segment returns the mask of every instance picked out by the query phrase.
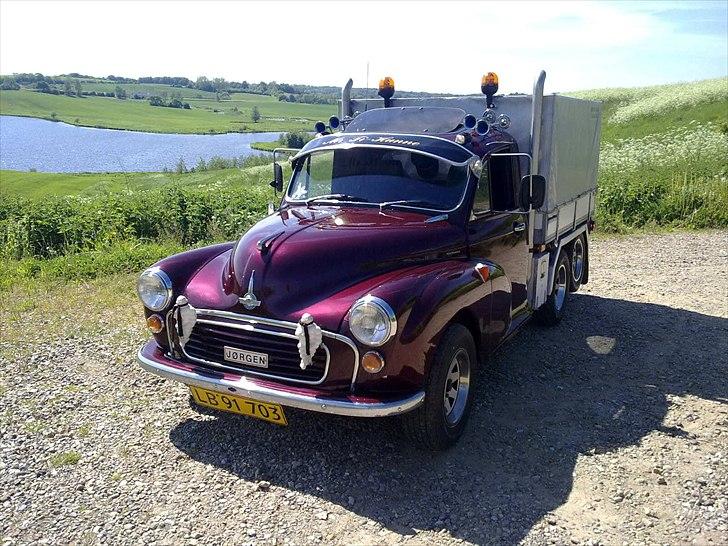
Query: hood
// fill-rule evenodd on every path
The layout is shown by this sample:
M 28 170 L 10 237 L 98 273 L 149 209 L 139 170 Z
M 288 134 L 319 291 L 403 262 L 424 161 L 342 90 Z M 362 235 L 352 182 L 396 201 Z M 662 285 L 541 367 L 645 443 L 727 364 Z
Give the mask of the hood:
M 260 221 L 243 236 L 232 251 L 229 259 L 226 292 L 243 296 L 250 290 L 260 303 L 257 307 L 247 308 L 240 304 L 240 312 L 295 321 L 303 310 L 359 282 L 386 272 L 463 255 L 465 234 L 462 229 L 444 220 L 426 223 L 429 216 L 414 212 L 386 211 L 365 207 L 340 208 L 336 207 L 292 207 L 280 211 Z

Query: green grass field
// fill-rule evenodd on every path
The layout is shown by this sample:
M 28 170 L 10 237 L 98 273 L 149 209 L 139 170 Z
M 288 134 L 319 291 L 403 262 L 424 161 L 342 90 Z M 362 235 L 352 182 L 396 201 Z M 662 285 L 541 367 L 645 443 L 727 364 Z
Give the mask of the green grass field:
M 114 193 L 154 189 L 172 186 L 187 188 L 205 187 L 216 185 L 227 188 L 239 187 L 245 182 L 252 180 L 263 184 L 273 178 L 272 169 L 268 164 L 244 169 L 227 169 L 185 173 L 184 174 L 159 172 L 141 173 L 136 172 L 124 173 L 49 173 L 0 170 L 0 197 L 9 195 L 33 199 L 74 195 L 87 197 L 98 196 Z
M 244 94 L 233 94 L 231 100 L 221 101 L 206 99 L 185 99 L 192 105 L 190 110 L 162 107 L 153 107 L 145 100 L 120 99 L 100 97 L 71 97 L 38 93 L 30 90 L 0 91 L 0 114 L 33 117 L 64 122 L 76 125 L 93 127 L 171 133 L 211 133 L 279 131 L 311 131 L 316 120 L 327 119 L 336 112 L 336 106 L 280 102 L 271 96 Z M 252 122 L 251 115 L 254 105 L 258 108 L 262 118 L 256 123 Z M 171 92 L 177 88 L 166 86 Z

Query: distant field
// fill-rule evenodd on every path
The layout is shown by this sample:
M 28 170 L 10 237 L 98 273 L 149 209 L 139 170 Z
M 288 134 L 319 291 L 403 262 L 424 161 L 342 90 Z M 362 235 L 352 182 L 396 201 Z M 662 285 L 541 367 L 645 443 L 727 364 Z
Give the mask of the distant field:
M 336 106 L 281 102 L 270 96 L 244 94 L 232 94 L 233 100 L 219 102 L 207 99 L 184 99 L 191 104 L 191 110 L 152 106 L 145 100 L 140 100 L 93 97 L 71 97 L 38 93 L 30 90 L 0 91 L 0 114 L 26 116 L 59 121 L 82 126 L 170 133 L 201 133 L 284 131 L 310 131 L 315 121 L 326 119 L 336 112 Z M 251 113 L 256 105 L 262 117 L 258 123 L 252 122 Z M 177 88 L 166 86 L 171 92 Z
M 200 98 L 216 98 L 216 92 L 204 91 L 183 87 L 174 87 L 170 85 L 163 84 L 143 83 L 122 83 L 118 84 L 114 82 L 90 82 L 85 80 L 81 82 L 83 91 L 88 92 L 92 91 L 99 92 L 114 92 L 117 85 L 124 89 L 128 95 L 135 93 L 143 93 L 165 97 L 179 96 L 183 99 Z
M 35 199 L 57 196 L 68 196 L 75 195 L 89 197 L 121 192 L 157 189 L 172 185 L 177 187 L 192 188 L 216 185 L 222 188 L 230 189 L 250 184 L 256 185 L 264 185 L 272 179 L 272 168 L 269 164 L 240 170 L 236 168 L 186 173 L 182 174 L 158 172 L 142 173 L 138 172 L 122 173 L 90 173 L 84 174 L 27 172 L 0 170 L 0 197 L 9 195 Z

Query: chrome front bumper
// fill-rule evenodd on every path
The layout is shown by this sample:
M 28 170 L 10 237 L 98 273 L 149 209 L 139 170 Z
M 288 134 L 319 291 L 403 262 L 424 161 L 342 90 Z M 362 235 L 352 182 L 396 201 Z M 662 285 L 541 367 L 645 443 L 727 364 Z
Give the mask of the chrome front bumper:
M 423 402 L 426 393 L 420 392 L 406 398 L 382 401 L 373 401 L 352 396 L 334 398 L 324 395 L 303 394 L 300 389 L 285 390 L 268 387 L 242 376 L 236 376 L 235 380 L 205 375 L 181 367 L 165 364 L 166 357 L 154 358 L 144 346 L 140 349 L 137 358 L 142 368 L 161 377 L 218 392 L 243 396 L 259 401 L 279 404 L 285 406 L 325 413 L 356 417 L 383 417 L 401 414 L 416 408 Z

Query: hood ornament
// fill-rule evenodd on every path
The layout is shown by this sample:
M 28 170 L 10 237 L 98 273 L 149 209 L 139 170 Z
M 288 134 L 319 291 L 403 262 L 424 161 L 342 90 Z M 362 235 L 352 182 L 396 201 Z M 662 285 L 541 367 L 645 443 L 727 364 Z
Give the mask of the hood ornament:
M 315 323 L 313 317 L 308 313 L 304 313 L 299 321 L 295 331 L 295 334 L 298 339 L 297 345 L 301 359 L 300 362 L 300 368 L 304 370 L 312 363 L 314 354 L 322 343 L 323 335 L 322 329 Z
M 248 310 L 254 309 L 260 306 L 261 302 L 254 293 L 254 282 L 255 270 L 252 270 L 248 286 L 248 290 L 243 296 L 239 298 L 239 302 Z

